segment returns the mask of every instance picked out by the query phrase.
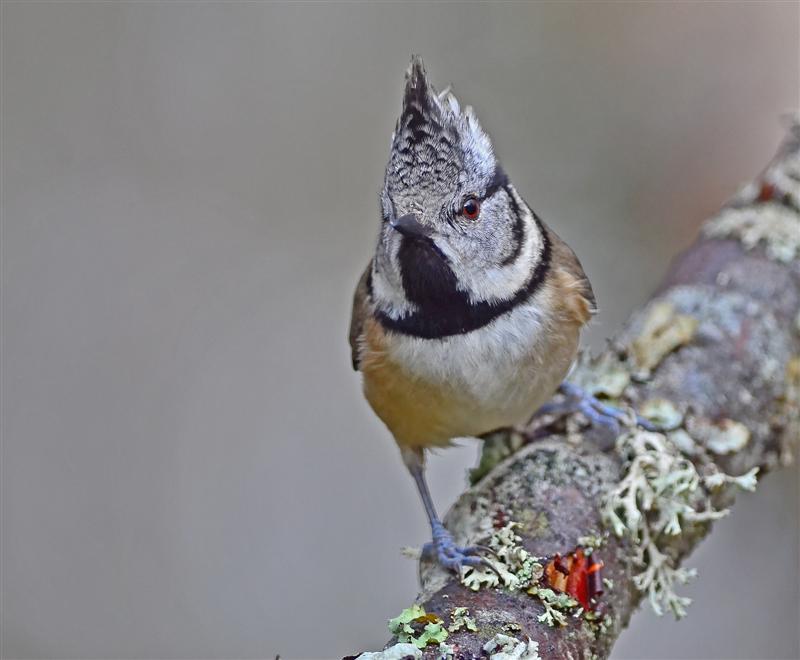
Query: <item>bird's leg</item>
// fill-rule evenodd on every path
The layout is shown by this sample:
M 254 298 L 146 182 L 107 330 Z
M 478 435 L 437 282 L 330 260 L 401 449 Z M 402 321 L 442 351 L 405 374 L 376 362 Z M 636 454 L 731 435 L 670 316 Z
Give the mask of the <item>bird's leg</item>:
M 492 552 L 489 548 L 481 546 L 460 547 L 456 545 L 451 534 L 445 527 L 437 515 L 426 481 L 424 471 L 424 458 L 422 449 L 407 449 L 403 448 L 402 453 L 404 461 L 414 479 L 427 514 L 432 532 L 432 541 L 424 545 L 422 549 L 422 556 L 428 558 L 435 557 L 444 568 L 460 573 L 462 567 L 484 565 L 492 570 L 496 570 L 480 553 L 485 551 Z
M 564 397 L 564 402 L 553 402 L 543 405 L 536 414 L 565 414 L 573 412 L 581 412 L 592 424 L 607 427 L 618 436 L 620 429 L 620 422 L 628 422 L 629 414 L 619 408 L 604 403 L 580 386 L 565 381 L 560 385 L 559 390 Z M 636 413 L 634 417 L 636 424 L 648 430 L 655 430 L 654 426 L 647 420 Z

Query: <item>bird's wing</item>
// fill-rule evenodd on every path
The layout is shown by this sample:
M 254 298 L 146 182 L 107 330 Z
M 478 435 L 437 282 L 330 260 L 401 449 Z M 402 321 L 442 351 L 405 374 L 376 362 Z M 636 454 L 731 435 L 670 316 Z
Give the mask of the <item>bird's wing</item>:
M 578 296 L 572 296 L 572 302 L 576 304 L 579 309 L 575 309 L 583 324 L 596 312 L 596 301 L 592 287 L 578 258 L 570 247 L 548 227 L 546 227 L 553 251 L 552 263 L 557 264 L 556 271 L 562 277 L 562 286 L 578 294 Z
M 372 267 L 371 259 L 360 278 L 354 293 L 349 332 L 349 342 L 351 349 L 351 354 L 353 369 L 358 371 L 359 367 L 359 358 L 361 338 L 365 321 L 369 313 L 369 291 L 368 282 Z

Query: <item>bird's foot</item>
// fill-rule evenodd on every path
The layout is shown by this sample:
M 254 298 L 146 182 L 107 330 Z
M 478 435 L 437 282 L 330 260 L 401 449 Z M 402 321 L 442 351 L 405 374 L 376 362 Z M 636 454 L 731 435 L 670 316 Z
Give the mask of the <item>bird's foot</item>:
M 484 566 L 496 572 L 496 570 L 483 554 L 495 554 L 490 548 L 483 546 L 460 547 L 456 545 L 451 534 L 439 521 L 432 523 L 432 530 L 433 540 L 422 547 L 422 558 L 435 559 L 442 567 L 460 574 L 462 567 L 471 566 Z
M 629 424 L 633 421 L 637 425 L 647 430 L 653 431 L 657 428 L 646 419 L 635 413 L 632 414 L 620 408 L 604 403 L 581 387 L 565 381 L 559 388 L 565 399 L 560 402 L 553 402 L 546 404 L 540 408 L 537 414 L 565 414 L 580 412 L 588 419 L 591 424 L 607 428 L 617 436 L 620 431 L 620 423 Z

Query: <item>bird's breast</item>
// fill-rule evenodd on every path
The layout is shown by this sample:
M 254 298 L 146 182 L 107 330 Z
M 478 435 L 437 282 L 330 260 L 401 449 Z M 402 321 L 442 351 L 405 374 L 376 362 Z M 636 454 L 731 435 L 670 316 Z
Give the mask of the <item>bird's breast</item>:
M 550 397 L 567 373 L 576 353 L 580 325 L 566 324 L 543 313 L 540 305 L 532 304 L 518 307 L 480 330 L 438 339 L 426 339 L 386 331 L 374 318 L 366 323 L 361 368 L 363 373 L 365 397 L 402 446 L 432 446 L 448 444 L 452 438 L 479 435 L 500 427 L 524 422 L 543 403 Z

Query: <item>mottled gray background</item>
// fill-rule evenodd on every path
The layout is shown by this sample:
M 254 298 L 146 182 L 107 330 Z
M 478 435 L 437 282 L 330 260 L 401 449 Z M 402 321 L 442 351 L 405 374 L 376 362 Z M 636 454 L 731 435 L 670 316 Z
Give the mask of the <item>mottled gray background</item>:
M 594 284 L 602 311 L 588 338 L 597 347 L 653 289 L 673 253 L 690 242 L 699 223 L 768 161 L 782 134 L 778 116 L 798 105 L 798 7 L 797 3 L 393 5 L 339 4 L 2 3 L 3 241 L 2 653 L 7 657 L 243 657 L 330 658 L 382 644 L 387 620 L 415 597 L 415 565 L 399 555 L 400 546 L 424 542 L 429 530 L 393 442 L 362 399 L 345 340 L 352 286 L 371 252 L 377 224 L 377 195 L 410 52 L 422 52 L 434 81 L 476 107 L 509 172 L 527 199 L 578 251 Z M 701 576 L 687 591 L 697 599 L 684 623 L 641 613 L 615 649 L 616 658 L 798 658 L 798 503 L 796 470 L 769 477 L 756 495 L 741 497 L 736 510 L 691 559 Z M 453 501 L 475 456 L 474 441 L 433 459 L 431 482 L 441 508 Z

